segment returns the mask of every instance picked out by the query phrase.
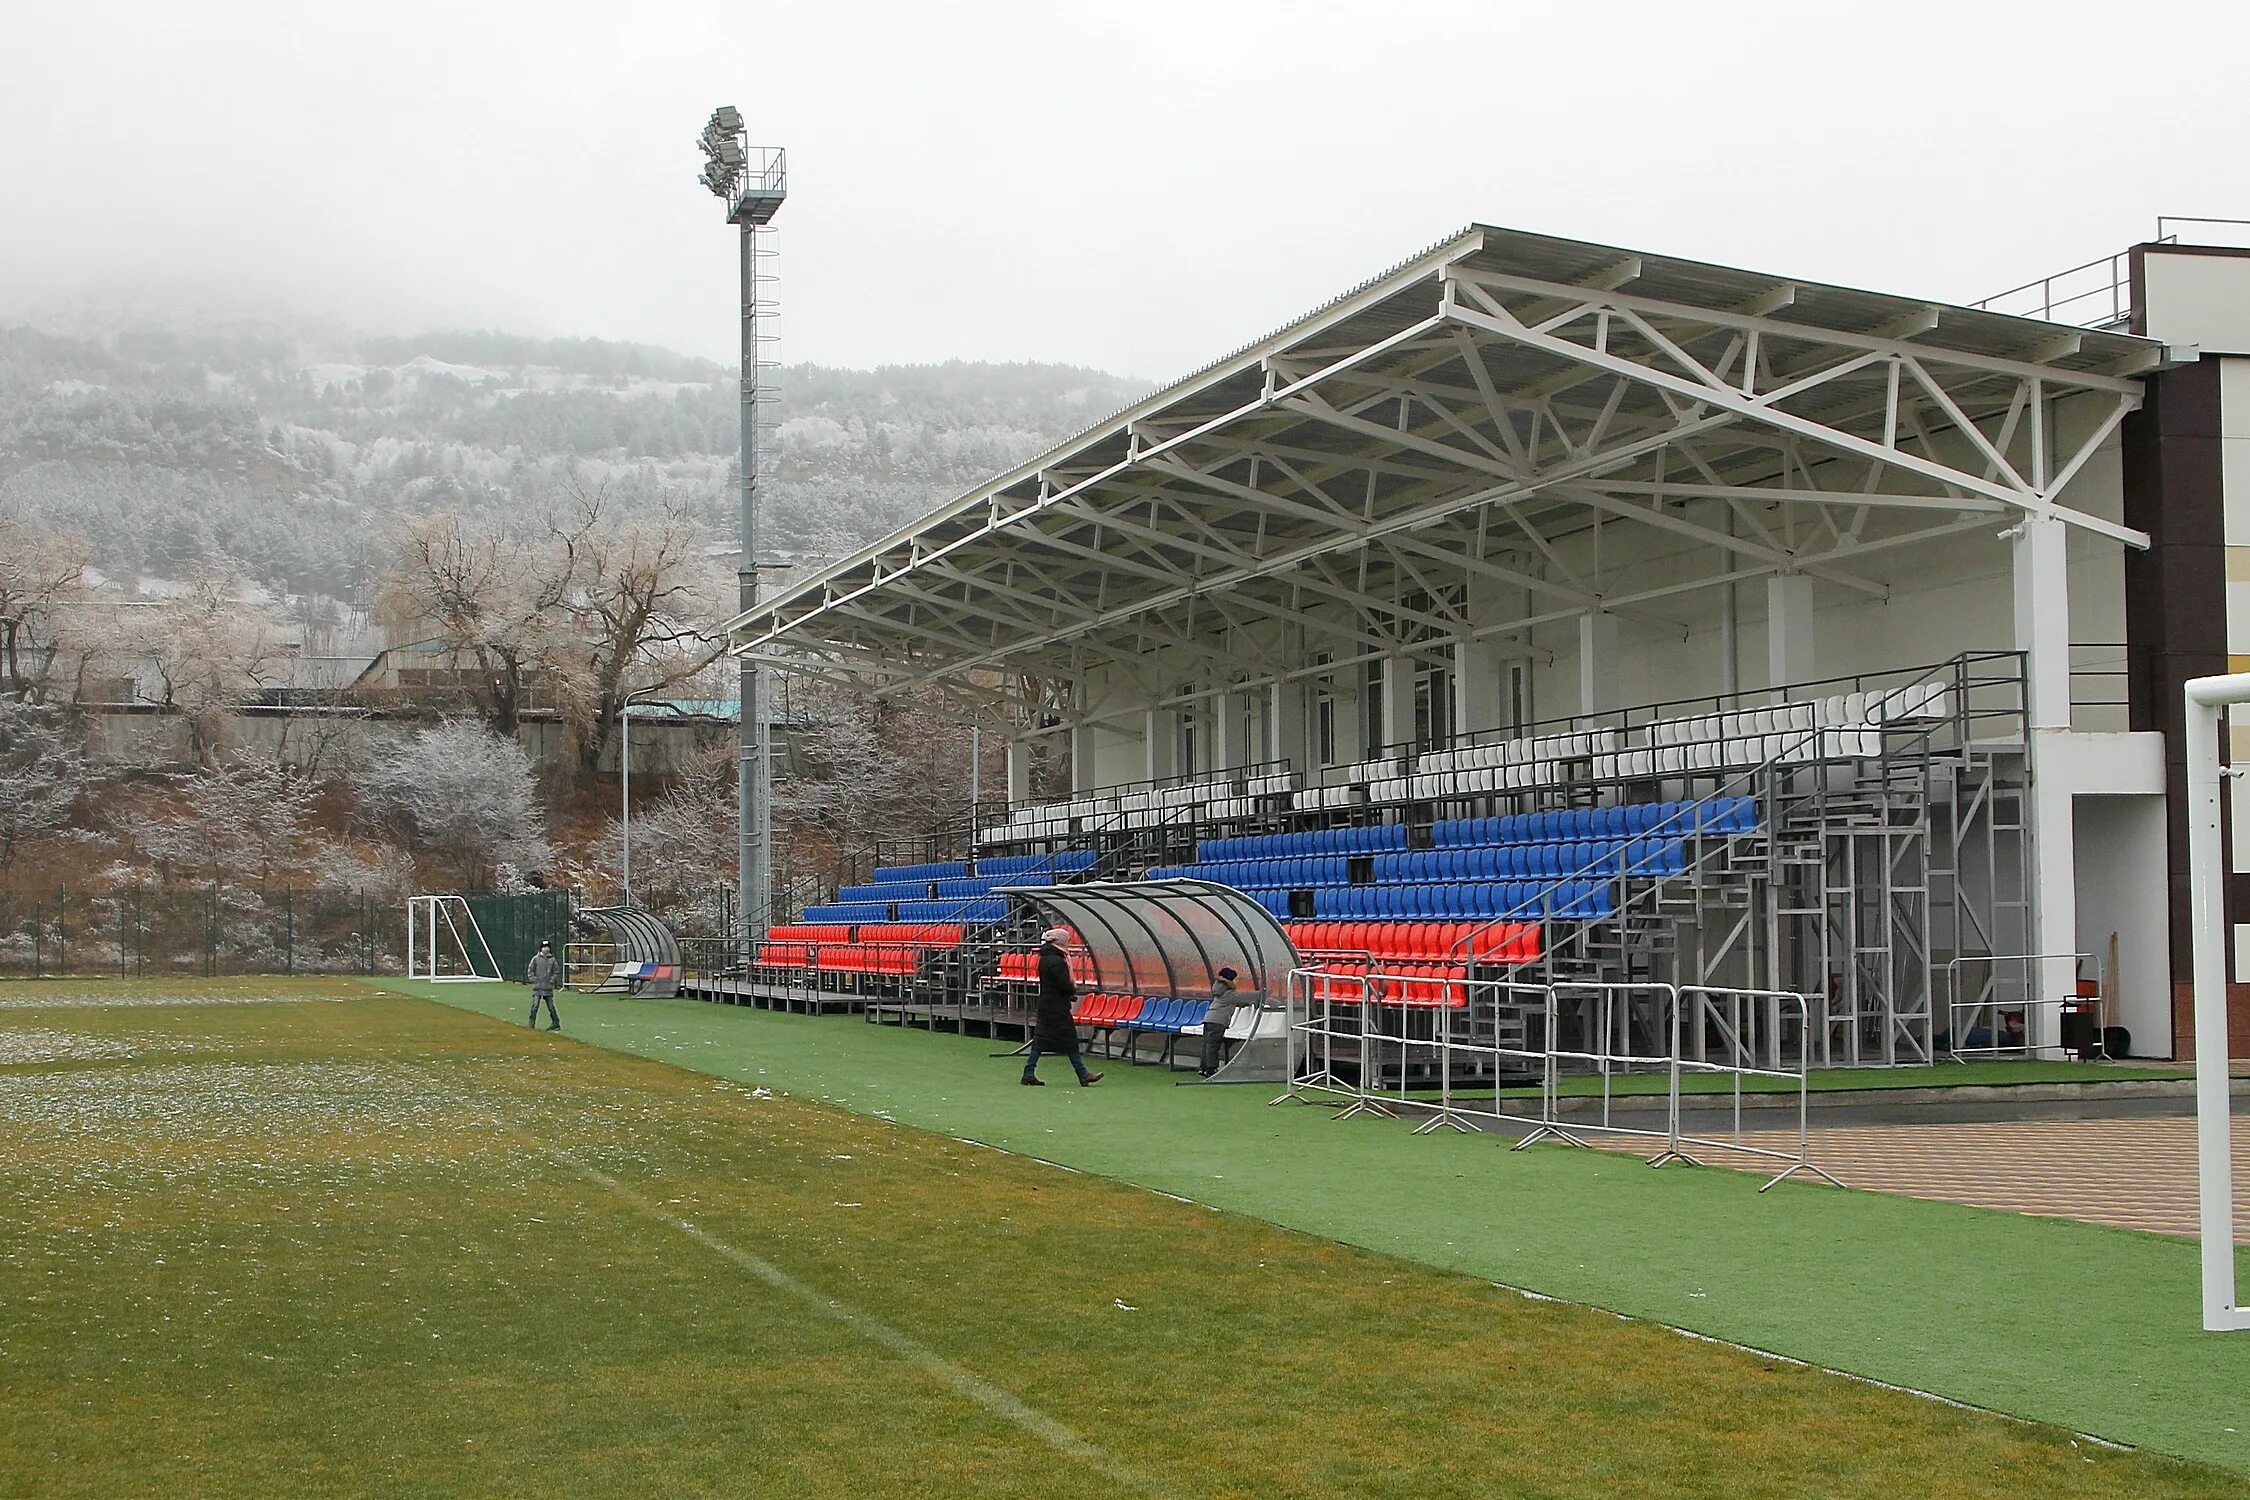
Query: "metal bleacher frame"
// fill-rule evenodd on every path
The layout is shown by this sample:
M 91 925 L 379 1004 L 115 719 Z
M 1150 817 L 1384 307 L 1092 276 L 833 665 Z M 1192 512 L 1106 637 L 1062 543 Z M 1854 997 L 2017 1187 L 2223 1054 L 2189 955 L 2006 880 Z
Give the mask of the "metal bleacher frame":
M 977 847 L 995 853 L 1094 839 L 1133 876 L 1213 837 L 1385 823 L 1405 825 L 1410 848 L 1429 847 L 1431 826 L 1444 819 L 1730 795 L 1755 797 L 1759 824 L 1748 833 L 1691 837 L 1682 869 L 1637 883 L 1601 922 L 1549 923 L 1534 979 L 1541 983 L 1783 988 L 1816 997 L 1811 1021 L 1753 1040 L 1760 1055 L 1818 1066 L 1926 1064 L 1937 1060 L 1937 974 L 1959 955 L 2016 951 L 2029 935 L 2025 682 L 2021 652 L 1969 652 L 1935 665 L 1789 685 L 1777 690 L 1653 704 L 1529 726 L 1521 735 L 1474 734 L 1300 776 L 1272 763 L 1214 775 L 1182 777 L 1042 804 L 979 809 Z M 1457 774 L 1466 752 L 1539 741 L 1556 749 L 1513 762 L 1529 769 L 1511 782 Z M 1692 1011 L 1682 1029 L 1689 1057 L 1742 1047 L 1716 1012 Z M 1152 817 L 1130 823 L 1115 796 L 1197 787 Z M 1521 1031 L 1521 1018 L 1472 1015 L 1457 1023 L 1490 1036 Z M 1370 781 L 1342 781 L 1386 760 L 1399 772 Z M 1653 1012 L 1623 1019 L 1651 1035 L 1666 1023 Z M 1582 1034 L 1591 1014 L 1562 1017 Z
M 1680 1029 L 1687 1057 L 1757 1055 L 1789 1067 L 1927 1064 L 1937 1060 L 1940 974 L 1960 957 L 2023 951 L 2029 936 L 2025 670 L 2021 652 L 1971 652 L 1937 664 L 1718 697 L 1650 704 L 1382 753 L 1353 766 L 1299 774 L 1282 761 L 1134 784 L 1039 803 L 981 804 L 930 837 L 881 844 L 858 864 L 861 877 L 908 864 L 964 863 L 977 870 L 1071 848 L 1093 856 L 1071 879 L 1128 880 L 1193 859 L 1210 839 L 1381 824 L 1402 827 L 1408 850 L 1431 848 L 1440 821 L 1741 796 L 1756 800 L 1755 827 L 1721 832 L 1682 825 L 1676 867 L 1662 871 L 1577 870 L 1551 879 L 1618 879 L 1612 908 L 1597 921 L 1542 919 L 1538 959 L 1505 977 L 1578 995 L 1589 985 L 1784 990 L 1811 996 L 1810 1018 L 1749 1039 L 1727 1033 L 1728 1018 L 1691 1003 Z M 1023 985 L 999 979 L 1000 954 L 1032 942 L 1035 919 L 1020 902 L 994 922 L 967 924 L 960 945 L 921 954 L 909 973 L 751 972 L 708 986 L 714 999 L 1003 1036 L 1022 1033 L 1031 1017 Z M 1523 1037 L 1528 1018 L 1485 1004 L 1447 1022 L 1465 1043 Z M 1621 1047 L 1668 1027 L 1665 1017 L 1620 1007 Z M 1562 1006 L 1555 1023 L 1581 1043 L 1598 1022 L 1590 1008 Z M 1985 965 L 1984 989 L 1963 1000 L 2007 1001 L 2002 973 Z M 1351 784 L 1339 778 L 1387 760 L 1397 773 Z

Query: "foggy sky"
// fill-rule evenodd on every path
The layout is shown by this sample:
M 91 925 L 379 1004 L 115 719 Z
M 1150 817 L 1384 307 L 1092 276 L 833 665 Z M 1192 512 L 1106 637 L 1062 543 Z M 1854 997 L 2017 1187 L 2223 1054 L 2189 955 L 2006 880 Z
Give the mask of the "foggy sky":
M 731 359 L 734 240 L 700 185 L 694 136 L 715 104 L 740 105 L 755 140 L 789 148 L 793 190 L 780 222 L 783 358 L 854 365 L 963 358 L 1059 360 L 1165 379 L 1258 335 L 1473 220 L 1946 300 L 1972 299 L 2147 238 L 2159 213 L 2250 216 L 2250 4 L 1993 3 L 1355 3 L 748 3 L 140 4 L 0 0 L 0 314 L 93 287 L 101 298 L 228 295 L 387 329 L 444 325 L 637 339 Z

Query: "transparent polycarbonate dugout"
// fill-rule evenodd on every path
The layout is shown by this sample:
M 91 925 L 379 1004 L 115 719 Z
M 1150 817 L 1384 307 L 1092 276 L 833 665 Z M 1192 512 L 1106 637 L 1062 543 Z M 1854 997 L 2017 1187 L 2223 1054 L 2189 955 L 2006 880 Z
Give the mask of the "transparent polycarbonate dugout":
M 1030 903 L 1050 925 L 1064 925 L 1077 932 L 1090 962 L 1092 982 L 1081 987 L 1093 991 L 1196 997 L 1208 995 L 1219 967 L 1234 967 L 1238 992 L 1276 996 L 1284 992 L 1290 971 L 1299 964 L 1296 951 L 1282 927 L 1267 910 L 1238 891 L 1206 881 L 1166 880 L 1002 888 L 995 892 Z

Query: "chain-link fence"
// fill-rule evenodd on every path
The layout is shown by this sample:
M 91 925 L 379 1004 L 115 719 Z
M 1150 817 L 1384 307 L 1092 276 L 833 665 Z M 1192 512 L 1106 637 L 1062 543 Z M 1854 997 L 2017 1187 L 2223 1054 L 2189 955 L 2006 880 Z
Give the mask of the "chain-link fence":
M 559 958 L 572 940 L 572 897 L 566 890 L 541 890 L 515 894 L 471 893 L 465 899 L 478 930 L 504 978 L 521 979 L 541 941 L 550 942 Z
M 402 974 L 405 966 L 405 904 L 400 898 L 361 891 L 269 889 L 221 882 L 91 890 L 62 885 L 0 884 L 0 975 L 209 975 L 313 973 Z M 510 894 L 468 892 L 469 907 L 503 977 L 519 977 L 543 938 L 561 954 L 573 939 L 571 892 L 544 890 Z M 733 891 L 716 887 L 679 895 L 652 908 L 684 940 L 732 932 Z M 737 943 L 725 936 L 712 943 L 714 959 Z
M 394 974 L 403 971 L 404 904 L 363 891 L 306 891 L 217 883 L 90 891 L 66 886 L 0 886 L 0 975 L 206 975 L 315 973 Z

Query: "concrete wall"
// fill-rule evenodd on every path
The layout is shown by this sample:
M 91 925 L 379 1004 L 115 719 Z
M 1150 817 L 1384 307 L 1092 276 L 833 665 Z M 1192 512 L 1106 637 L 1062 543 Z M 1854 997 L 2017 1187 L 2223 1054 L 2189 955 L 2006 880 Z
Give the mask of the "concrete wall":
M 2134 293 L 2137 330 L 2165 342 L 2198 346 L 2207 354 L 2250 354 L 2250 299 L 2244 296 L 2245 278 L 2250 276 L 2250 250 L 2221 247 L 2151 245 L 2140 246 Z
M 260 710 L 231 718 L 224 729 L 223 751 L 284 764 L 334 766 L 409 738 L 422 725 L 416 721 Z M 179 716 L 160 711 L 91 709 L 85 715 L 88 753 L 97 763 L 189 769 L 192 765 L 187 725 Z M 636 720 L 632 727 L 634 775 L 676 775 L 693 756 L 709 746 L 734 743 L 734 725 L 700 720 Z M 558 722 L 540 719 L 519 725 L 518 738 L 542 772 L 572 752 L 568 737 Z M 614 738 L 600 761 L 599 774 L 617 775 L 620 748 Z
M 2106 967 L 2112 933 L 2118 938 L 2117 968 L 2109 983 L 2115 1005 L 2114 1022 L 2131 1030 L 2135 1056 L 2166 1057 L 2173 1055 L 2172 974 L 2166 934 L 2167 912 L 2165 819 L 2162 796 L 2088 795 L 2074 800 L 2078 950 L 2091 953 Z

